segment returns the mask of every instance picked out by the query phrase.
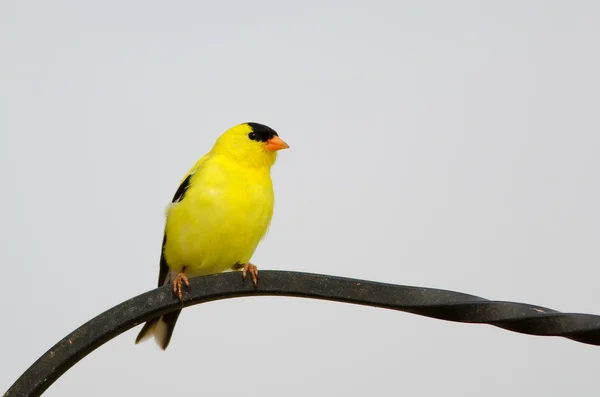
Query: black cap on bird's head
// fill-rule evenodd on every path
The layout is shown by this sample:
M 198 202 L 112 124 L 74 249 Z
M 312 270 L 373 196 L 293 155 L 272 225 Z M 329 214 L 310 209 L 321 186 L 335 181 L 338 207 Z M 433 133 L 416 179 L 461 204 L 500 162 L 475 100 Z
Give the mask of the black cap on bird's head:
M 266 142 L 266 141 L 274 136 L 278 136 L 277 132 L 271 128 L 265 125 L 259 123 L 253 122 L 248 122 L 247 125 L 251 127 L 252 131 L 252 139 L 256 141 Z
M 265 125 L 259 123 L 253 122 L 248 122 L 244 124 L 247 124 L 253 131 L 247 136 L 251 139 L 258 142 L 265 142 L 266 149 L 270 151 L 275 151 L 287 148 L 289 147 L 284 141 L 280 139 L 277 132 L 271 128 Z

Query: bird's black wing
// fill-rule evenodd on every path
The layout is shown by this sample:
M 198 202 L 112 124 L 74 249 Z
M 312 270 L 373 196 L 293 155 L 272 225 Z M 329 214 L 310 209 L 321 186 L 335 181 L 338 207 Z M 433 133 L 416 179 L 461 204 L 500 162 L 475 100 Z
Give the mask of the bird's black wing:
M 165 284 L 169 272 L 169 268 L 165 258 L 164 251 L 167 239 L 166 231 L 164 234 L 161 250 L 160 265 L 158 283 L 159 287 Z M 178 188 L 172 200 L 172 203 L 177 203 L 181 202 L 185 195 L 190 185 L 191 179 L 194 173 L 190 173 L 182 182 Z

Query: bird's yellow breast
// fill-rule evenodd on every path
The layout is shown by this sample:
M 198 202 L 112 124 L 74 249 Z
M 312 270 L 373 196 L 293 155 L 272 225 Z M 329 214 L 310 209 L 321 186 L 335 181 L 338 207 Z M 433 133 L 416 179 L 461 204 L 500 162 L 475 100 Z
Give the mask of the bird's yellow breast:
M 267 230 L 273 213 L 274 197 L 269 168 L 246 168 L 222 156 L 215 156 L 206 159 L 198 170 L 192 175 L 189 187 L 181 201 L 170 206 L 168 210 L 165 230 L 166 238 L 164 252 L 167 263 L 172 270 L 179 272 L 185 265 L 187 274 L 192 277 L 225 271 L 238 263 L 243 264 L 250 260 L 259 242 Z

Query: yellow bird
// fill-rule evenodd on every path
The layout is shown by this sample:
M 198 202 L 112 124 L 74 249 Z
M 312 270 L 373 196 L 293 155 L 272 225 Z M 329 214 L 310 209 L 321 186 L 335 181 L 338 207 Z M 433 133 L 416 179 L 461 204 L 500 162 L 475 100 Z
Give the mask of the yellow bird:
M 212 150 L 200 159 L 184 177 L 167 210 L 165 228 L 161 253 L 158 286 L 172 283 L 174 293 L 182 300 L 183 283 L 189 287 L 189 278 L 232 270 L 242 270 L 243 279 L 249 272 L 256 286 L 258 271 L 250 260 L 259 242 L 265 235 L 273 215 L 274 197 L 270 170 L 276 159 L 277 151 L 289 147 L 278 135 L 276 131 L 260 123 L 248 122 L 229 129 L 218 138 Z M 144 326 L 136 339 L 136 343 L 153 336 L 160 347 L 166 349 L 170 341 L 180 310 L 149 320 Z

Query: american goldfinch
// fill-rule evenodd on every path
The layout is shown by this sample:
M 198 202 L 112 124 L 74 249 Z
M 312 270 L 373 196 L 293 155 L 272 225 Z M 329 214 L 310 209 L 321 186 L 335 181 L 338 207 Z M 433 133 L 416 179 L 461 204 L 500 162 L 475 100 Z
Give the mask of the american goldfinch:
M 277 151 L 289 147 L 278 135 L 276 131 L 260 123 L 248 122 L 229 129 L 218 138 L 213 148 L 195 164 L 182 180 L 166 213 L 166 222 L 161 253 L 158 285 L 172 284 L 174 293 L 182 300 L 183 285 L 189 286 L 188 278 L 234 270 L 242 270 L 243 278 L 250 272 L 253 283 L 257 283 L 258 269 L 249 262 L 259 242 L 265 235 L 273 214 L 274 198 L 270 170 L 276 159 Z M 136 343 L 153 336 L 160 347 L 166 349 L 170 341 L 177 318 L 180 314 L 180 310 L 149 320 L 144 326 L 136 339 Z

